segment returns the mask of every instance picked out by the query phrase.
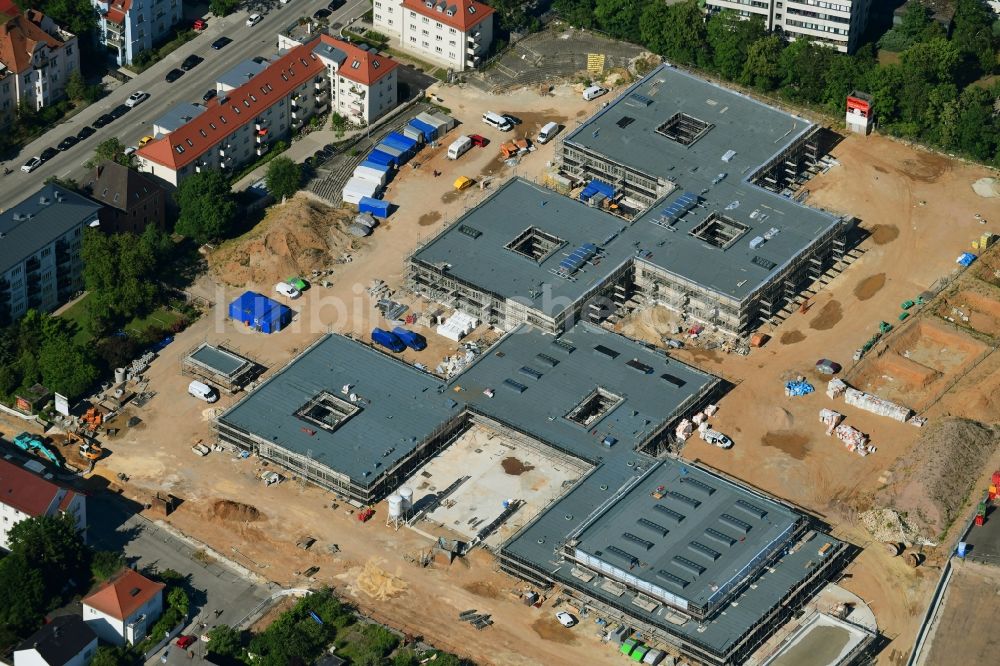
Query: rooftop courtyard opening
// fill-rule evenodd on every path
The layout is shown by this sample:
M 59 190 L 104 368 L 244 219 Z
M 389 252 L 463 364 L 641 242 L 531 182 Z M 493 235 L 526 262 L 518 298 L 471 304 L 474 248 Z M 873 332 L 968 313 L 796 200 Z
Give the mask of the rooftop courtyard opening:
M 564 240 L 554 235 L 545 232 L 535 227 L 528 227 L 507 244 L 506 248 L 536 262 L 540 263 L 565 244 Z
M 600 420 L 617 406 L 623 402 L 624 398 L 601 387 L 597 387 L 586 396 L 577 406 L 566 415 L 566 419 L 587 427 Z
M 727 249 L 751 227 L 718 213 L 714 213 L 690 230 L 690 235 L 721 249 Z
M 692 145 L 708 132 L 714 125 L 684 113 L 678 112 L 656 128 L 656 132 L 675 142 L 687 147 Z
M 358 406 L 342 399 L 328 392 L 322 392 L 297 411 L 295 415 L 311 424 L 332 432 L 361 410 Z

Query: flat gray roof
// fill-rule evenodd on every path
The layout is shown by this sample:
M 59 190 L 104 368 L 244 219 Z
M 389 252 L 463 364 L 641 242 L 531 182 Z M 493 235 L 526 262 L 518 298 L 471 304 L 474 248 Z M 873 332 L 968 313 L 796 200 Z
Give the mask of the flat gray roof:
M 0 212 L 0 276 L 76 227 L 96 221 L 101 205 L 81 195 L 50 183 L 42 187 L 29 196 Z
M 607 106 L 564 137 L 564 142 L 583 146 L 614 161 L 652 175 L 675 180 L 682 186 L 696 192 L 711 185 L 711 181 L 720 173 L 727 172 L 730 179 L 741 180 L 812 128 L 814 123 L 667 65 L 661 65 L 622 93 Z M 687 147 L 656 132 L 657 128 L 680 112 L 712 126 Z M 728 162 L 722 160 L 728 151 L 736 151 Z
M 788 539 L 799 519 L 795 513 L 770 499 L 754 495 L 732 484 L 685 465 L 661 465 L 622 495 L 617 502 L 595 515 L 575 537 L 582 552 L 606 561 L 638 578 L 698 607 L 706 607 L 724 597 L 733 582 L 745 577 L 747 567 L 759 554 Z M 658 500 L 652 493 L 663 495 Z
M 609 270 L 634 256 L 634 249 L 625 242 L 606 242 L 627 227 L 624 221 L 525 180 L 515 178 L 507 181 L 475 208 L 470 211 L 412 255 L 414 260 L 434 266 L 448 264 L 447 274 L 508 299 L 516 299 L 553 317 L 566 307 L 568 300 L 576 300 L 605 280 Z M 528 227 L 536 227 L 564 241 L 558 249 L 539 262 L 504 247 Z M 604 248 L 605 257 L 599 266 L 585 265 L 570 279 L 559 278 L 552 273 L 564 259 L 584 243 L 593 243 Z
M 190 358 L 200 364 L 226 377 L 231 377 L 250 364 L 252 361 L 227 351 L 204 343 L 191 354 Z
M 752 504 L 773 507 L 776 503 L 750 490 L 734 484 L 696 465 L 675 459 L 655 460 L 643 455 L 616 455 L 608 458 L 587 477 L 530 523 L 501 549 L 505 554 L 528 563 L 568 586 L 584 591 L 592 597 L 620 608 L 626 608 L 631 615 L 721 654 L 725 653 L 792 589 L 808 578 L 822 562 L 817 550 L 828 541 L 837 548 L 842 542 L 822 533 L 792 552 L 782 552 L 770 568 L 760 572 L 752 587 L 747 587 L 720 612 L 702 623 L 692 619 L 676 625 L 677 614 L 670 618 L 668 609 L 661 604 L 651 612 L 634 604 L 637 594 L 628 588 L 621 595 L 602 587 L 603 580 L 599 575 L 588 583 L 572 575 L 575 564 L 557 552 L 578 527 L 599 507 L 614 497 L 615 493 L 648 473 L 653 488 L 682 475 L 716 488 L 731 500 L 743 499 Z M 640 481 L 635 491 L 617 502 L 607 513 L 607 522 L 598 525 L 597 530 L 628 531 L 640 534 L 636 521 L 653 501 L 649 494 L 650 484 Z M 695 531 L 704 529 L 703 523 L 692 520 L 686 536 L 670 534 L 679 542 L 682 538 L 695 539 Z M 783 507 L 774 511 L 784 520 L 793 513 Z M 620 567 L 622 563 L 608 556 L 607 562 Z M 628 573 L 637 574 L 637 567 Z M 745 548 L 739 542 L 735 548 Z
M 344 474 L 362 485 L 374 480 L 430 436 L 437 427 L 459 413 L 458 403 L 443 393 L 446 385 L 439 379 L 348 338 L 337 335 L 326 335 L 222 415 L 218 421 L 247 431 Z M 324 391 L 346 402 L 350 398 L 341 391 L 345 384 L 361 400 L 353 404 L 361 409 L 331 432 L 295 414 Z
M 557 338 L 526 325 L 510 333 L 459 376 L 451 380 L 450 385 L 463 388 L 457 395 L 474 410 L 513 426 L 542 441 L 592 462 L 613 454 L 626 455 L 685 411 L 693 400 L 717 384 L 717 378 L 644 345 L 582 321 Z M 602 417 L 584 426 L 566 416 L 598 387 L 621 401 Z M 482 391 L 493 388 L 494 398 L 489 398 Z M 603 442 L 609 437 L 617 440 L 610 447 Z
M 164 132 L 173 132 L 189 122 L 194 118 L 198 116 L 207 109 L 203 106 L 198 104 L 185 102 L 174 106 L 170 109 L 162 116 L 153 122 L 153 126 Z
M 229 88 L 238 88 L 266 69 L 269 64 L 266 59 L 247 59 L 239 63 L 234 67 L 222 74 L 217 79 L 217 86 L 225 86 Z
M 221 422 L 235 426 L 345 474 L 362 484 L 394 465 L 448 421 L 457 417 L 466 406 L 578 457 L 593 461 L 620 449 L 625 454 L 680 415 L 695 397 L 714 386 L 718 379 L 652 349 L 589 324 L 580 324 L 557 339 L 525 325 L 508 335 L 462 373 L 447 383 L 356 341 L 328 334 L 220 417 Z M 340 389 L 347 384 L 363 401 L 362 408 L 333 431 L 321 429 L 295 414 L 323 390 L 346 400 Z M 621 400 L 600 419 L 585 426 L 564 417 L 599 386 Z M 495 393 L 491 399 L 482 392 L 490 387 Z M 603 354 L 594 350 L 598 344 L 607 349 Z M 637 370 L 627 362 L 646 366 Z

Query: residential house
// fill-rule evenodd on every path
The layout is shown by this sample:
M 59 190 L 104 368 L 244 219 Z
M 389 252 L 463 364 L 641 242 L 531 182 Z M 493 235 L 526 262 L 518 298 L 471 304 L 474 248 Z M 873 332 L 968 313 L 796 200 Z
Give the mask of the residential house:
M 150 224 L 164 229 L 166 224 L 166 192 L 162 187 L 147 176 L 112 161 L 105 161 L 92 171 L 86 185 L 89 196 L 104 206 L 99 213 L 100 229 L 108 233 L 132 232 L 140 235 Z
M 74 517 L 78 529 L 86 535 L 87 520 L 85 495 L 36 474 L 21 466 L 0 458 L 0 549 L 9 550 L 9 531 L 18 523 L 28 518 L 68 514 Z
M 183 0 L 92 0 L 99 14 L 99 39 L 114 54 L 118 65 L 128 65 L 141 53 L 164 41 L 170 34 L 171 28 L 182 20 Z
M 12 0 L 0 0 L 0 125 L 5 125 L 15 118 L 20 103 L 36 111 L 65 97 L 65 88 L 71 74 L 79 69 L 79 51 L 76 36 L 62 29 L 51 19 L 33 8 L 22 13 Z
M 709 12 L 729 9 L 745 17 L 756 16 L 762 18 L 766 30 L 778 32 L 790 40 L 807 39 L 815 43 L 832 47 L 841 52 L 853 53 L 860 44 L 867 23 L 871 0 L 706 0 L 706 7 Z
M 150 580 L 132 569 L 124 569 L 87 597 L 82 600 L 83 619 L 101 640 L 115 645 L 134 644 L 144 639 L 163 611 L 163 594 L 164 584 Z
M 493 42 L 493 8 L 475 0 L 373 0 L 373 25 L 377 31 L 384 32 L 396 39 L 399 48 L 412 54 L 416 57 L 458 72 L 474 68 L 483 62 Z
M 99 224 L 100 205 L 81 195 L 54 184 L 44 186 L 20 202 L 7 206 L 0 215 L 0 293 L 0 323 L 19 319 L 29 308 L 47 312 L 53 310 L 67 301 L 83 288 L 81 251 L 83 228 Z
M 78 615 L 58 616 L 15 647 L 13 652 L 14 666 L 88 666 L 96 651 L 98 642 L 97 636 Z
M 332 110 L 356 125 L 370 124 L 396 107 L 398 103 L 397 61 L 363 44 L 357 45 L 324 34 L 310 42 L 313 46 L 313 51 L 327 67 L 327 77 L 330 83 Z M 279 48 L 298 45 L 290 37 L 279 35 Z

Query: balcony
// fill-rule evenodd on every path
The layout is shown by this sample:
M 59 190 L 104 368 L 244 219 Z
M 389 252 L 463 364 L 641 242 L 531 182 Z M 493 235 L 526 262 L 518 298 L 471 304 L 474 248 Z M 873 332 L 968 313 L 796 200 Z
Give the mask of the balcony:
M 301 128 L 304 124 L 304 120 L 300 118 L 296 118 L 293 113 L 293 119 L 291 123 L 291 127 L 293 130 L 297 130 Z
M 323 90 L 318 92 L 317 92 L 315 96 L 315 100 L 318 104 L 326 101 L 328 97 L 328 90 Z
M 291 105 L 293 109 L 300 106 L 302 100 L 304 99 L 302 95 L 297 93 L 291 97 Z
M 265 143 L 258 146 L 256 150 L 256 155 L 259 157 L 266 155 L 269 152 L 270 146 Z
M 231 143 L 221 144 L 218 151 L 219 157 L 225 159 L 232 156 L 234 149 Z
M 318 91 L 329 86 L 326 85 L 326 80 L 322 78 L 317 78 L 314 82 L 314 89 Z
M 35 272 L 39 270 L 41 266 L 40 260 L 36 257 L 32 257 L 25 262 L 25 272 L 29 274 Z
M 469 45 L 474 44 L 479 45 L 481 37 L 481 32 L 477 31 L 477 32 L 472 33 L 467 36 L 467 41 Z
M 258 133 L 262 131 L 266 131 L 268 128 L 268 121 L 263 119 L 259 118 L 255 122 L 255 129 Z
M 225 170 L 229 169 L 232 165 L 233 161 L 232 157 L 225 157 L 219 160 L 219 168 Z

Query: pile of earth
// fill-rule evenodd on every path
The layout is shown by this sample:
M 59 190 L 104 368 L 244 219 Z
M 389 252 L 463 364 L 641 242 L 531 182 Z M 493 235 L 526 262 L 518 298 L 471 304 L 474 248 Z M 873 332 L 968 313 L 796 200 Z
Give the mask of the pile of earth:
M 269 208 L 264 220 L 247 233 L 226 243 L 208 257 L 210 269 L 217 279 L 230 286 L 242 287 L 248 284 L 270 285 L 293 276 L 301 276 L 309 279 L 313 271 L 319 271 L 331 268 L 335 260 L 345 253 L 354 250 L 357 240 L 346 232 L 354 215 L 348 211 L 331 208 L 300 194 L 285 203 Z
M 1000 444 L 1000 426 L 959 418 L 947 418 L 929 424 L 913 448 L 898 459 L 887 475 L 890 481 L 876 495 L 874 505 L 893 509 L 905 517 L 908 524 L 923 536 L 931 540 L 939 540 L 960 515 L 977 479 L 982 476 L 984 467 Z
M 211 512 L 211 516 L 216 519 L 225 522 L 253 522 L 266 520 L 266 516 L 259 511 L 256 507 L 230 500 L 218 500 L 212 505 Z

